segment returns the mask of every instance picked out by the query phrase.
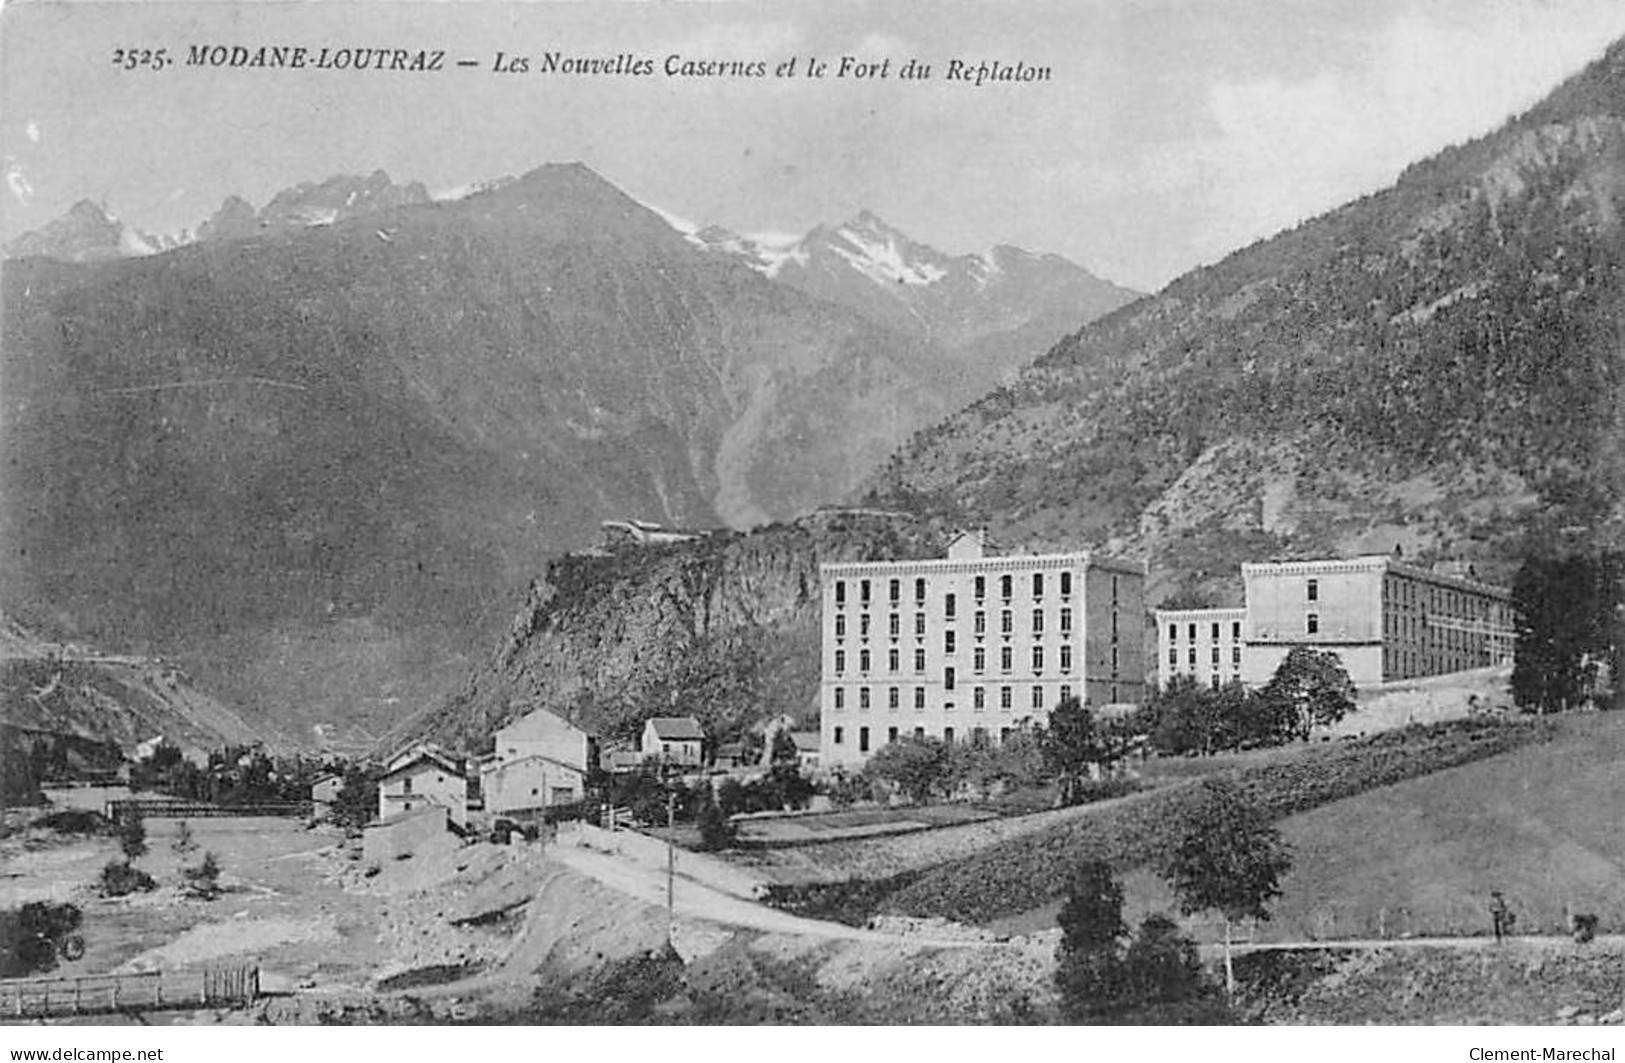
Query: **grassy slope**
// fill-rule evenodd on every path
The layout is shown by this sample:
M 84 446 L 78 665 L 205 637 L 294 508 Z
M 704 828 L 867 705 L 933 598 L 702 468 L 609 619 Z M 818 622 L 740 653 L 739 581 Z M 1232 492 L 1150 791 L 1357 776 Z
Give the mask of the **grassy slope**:
M 1561 932 L 1566 928 L 1566 909 L 1600 914 L 1604 930 L 1620 932 L 1625 921 L 1625 713 L 1561 719 L 1557 739 L 1343 800 L 1287 819 L 1282 828 L 1295 848 L 1295 868 L 1286 880 L 1270 932 L 1288 937 L 1374 935 L 1385 907 L 1390 931 L 1430 934 L 1486 933 L 1489 891 L 1500 889 L 1519 918 L 1519 930 Z

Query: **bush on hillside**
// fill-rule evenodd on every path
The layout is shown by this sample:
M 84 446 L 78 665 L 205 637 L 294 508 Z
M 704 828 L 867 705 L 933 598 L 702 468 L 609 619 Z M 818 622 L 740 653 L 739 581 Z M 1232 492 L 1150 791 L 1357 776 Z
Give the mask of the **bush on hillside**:
M 99 881 L 99 891 L 103 897 L 113 898 L 126 896 L 138 892 L 149 892 L 156 889 L 157 883 L 151 875 L 132 866 L 125 862 L 114 860 L 104 866 Z

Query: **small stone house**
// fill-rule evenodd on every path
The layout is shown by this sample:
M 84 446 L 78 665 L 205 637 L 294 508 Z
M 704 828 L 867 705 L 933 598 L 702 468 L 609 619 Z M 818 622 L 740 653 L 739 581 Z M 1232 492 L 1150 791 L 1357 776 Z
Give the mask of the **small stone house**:
M 641 738 L 640 751 L 645 761 L 658 760 L 680 765 L 699 766 L 703 761 L 704 734 L 697 720 L 691 716 L 679 717 L 654 717 L 647 722 Z

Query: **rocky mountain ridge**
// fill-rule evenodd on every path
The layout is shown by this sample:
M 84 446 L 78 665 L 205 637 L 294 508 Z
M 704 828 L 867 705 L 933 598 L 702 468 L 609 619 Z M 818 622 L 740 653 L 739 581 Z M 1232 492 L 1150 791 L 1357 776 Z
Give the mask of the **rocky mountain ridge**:
M 426 202 L 375 174 L 367 191 L 339 181 L 310 186 L 277 208 L 290 218 L 351 203 L 367 211 L 321 224 L 265 225 L 233 237 L 250 208 L 228 203 L 202 240 L 166 254 L 77 265 L 36 257 L 4 263 L 3 441 L 11 464 L 0 535 L 20 546 L 0 561 L 9 606 L 127 650 L 180 657 L 221 696 L 279 719 L 290 734 L 351 727 L 375 736 L 413 708 L 438 701 L 547 559 L 592 543 L 604 519 L 631 517 L 688 527 L 746 527 L 791 516 L 848 493 L 910 433 L 976 396 L 979 377 L 946 351 L 696 248 L 654 213 L 581 165 L 551 165 L 451 200 Z
M 1465 557 L 1504 580 L 1526 547 L 1561 531 L 1612 539 L 1620 535 L 1625 429 L 1621 399 L 1621 189 L 1625 187 L 1625 47 L 1616 44 L 1603 59 L 1501 130 L 1411 166 L 1395 185 L 1177 279 L 1157 295 L 1108 315 L 1064 340 L 1007 386 L 915 438 L 866 492 L 878 504 L 956 512 L 987 523 L 1012 542 L 1051 543 L 1080 537 L 1148 555 L 1166 586 L 1210 597 L 1234 593 L 1234 563 L 1248 556 L 1322 556 L 1403 548 L 1414 555 Z
M 1105 281 L 1058 254 L 1035 254 L 1004 244 L 979 254 L 950 255 L 915 240 L 866 209 L 842 225 L 818 225 L 796 240 L 745 237 L 717 225 L 683 230 L 690 241 L 711 253 L 735 257 L 762 274 L 809 294 L 847 307 L 876 322 L 956 352 L 969 371 L 988 386 L 1078 326 L 1137 298 L 1142 294 Z
M 1011 550 L 1101 548 L 1150 561 L 1151 601 L 1236 602 L 1241 560 L 1391 551 L 1398 544 L 1413 560 L 1469 559 L 1487 579 L 1506 582 L 1526 550 L 1619 541 L 1625 492 L 1625 231 L 1625 43 L 1494 134 L 1415 164 L 1395 185 L 1177 279 L 1160 293 L 1114 311 L 1063 340 L 1009 385 L 917 435 L 863 491 L 863 504 L 909 514 L 899 528 L 927 529 L 888 556 L 913 556 L 951 528 L 986 526 Z M 443 711 L 415 723 L 435 734 L 475 742 L 525 705 L 542 704 L 625 733 L 643 716 L 685 707 L 724 706 L 714 722 L 724 734 L 751 714 L 807 713 L 817 694 L 816 565 L 828 532 L 807 523 L 710 545 L 672 547 L 656 561 L 618 571 L 577 570 L 525 605 L 514 630 Z M 778 602 L 770 616 L 714 602 Z M 776 542 L 788 553 L 753 560 Z

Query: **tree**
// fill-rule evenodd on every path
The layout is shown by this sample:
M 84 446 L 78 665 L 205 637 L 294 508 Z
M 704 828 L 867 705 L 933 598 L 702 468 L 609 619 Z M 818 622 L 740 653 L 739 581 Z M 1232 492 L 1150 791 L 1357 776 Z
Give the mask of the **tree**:
M 337 825 L 348 830 L 360 831 L 373 817 L 378 807 L 377 784 L 361 767 L 352 765 L 346 770 L 341 787 L 334 797 L 330 814 L 332 821 Z
M 1536 556 L 1526 559 L 1516 575 L 1512 590 L 1512 605 L 1517 636 L 1511 685 L 1514 701 L 1521 708 L 1543 711 L 1560 711 L 1599 697 L 1602 666 L 1606 665 L 1616 701 L 1621 688 L 1620 673 L 1625 642 L 1620 628 L 1625 621 L 1625 554 L 1607 553 L 1599 555 Z
M 1260 708 L 1266 718 L 1285 728 L 1288 735 L 1307 741 L 1315 726 L 1331 726 L 1355 709 L 1355 687 L 1338 657 L 1333 653 L 1318 651 L 1302 645 L 1292 647 L 1260 694 Z
M 1115 728 L 1098 723 L 1091 711 L 1075 698 L 1068 698 L 1060 702 L 1051 714 L 1042 738 L 1045 761 L 1061 782 L 1061 802 L 1069 806 L 1081 800 L 1081 786 L 1090 766 L 1100 766 L 1122 758 L 1126 734 Z
M 1262 810 L 1248 802 L 1231 784 L 1204 779 L 1196 806 L 1182 817 L 1177 830 L 1178 841 L 1164 863 L 1163 874 L 1177 896 L 1183 914 L 1217 910 L 1225 919 L 1226 992 L 1233 995 L 1234 980 L 1230 952 L 1232 923 L 1245 918 L 1268 920 L 1267 903 L 1281 893 L 1279 882 L 1291 865 L 1289 848 Z
M 737 841 L 737 828 L 708 790 L 700 797 L 696 819 L 701 837 L 701 848 L 708 851 L 716 851 L 733 847 Z
M 178 824 L 176 836 L 171 845 L 172 850 L 183 859 L 197 848 L 192 831 L 187 821 L 182 818 Z
M 770 766 L 791 765 L 799 766 L 800 757 L 798 748 L 790 732 L 782 729 L 775 733 L 770 749 Z
M 1216 743 L 1216 733 L 1208 689 L 1192 675 L 1177 675 L 1153 694 L 1141 711 L 1143 718 L 1141 722 L 1156 749 L 1162 752 L 1175 755 L 1194 753 L 1212 754 Z
M 138 812 L 127 812 L 118 819 L 117 832 L 121 851 L 124 855 L 126 864 L 146 854 L 148 850 L 144 825 L 142 818 Z
M 1125 963 L 1129 985 L 1136 1000 L 1143 1002 L 1172 1003 L 1189 999 L 1202 990 L 1202 971 L 1198 951 L 1194 942 L 1180 933 L 1176 924 L 1165 915 L 1152 914 L 1143 921 L 1134 940 L 1128 947 Z
M 938 738 L 908 736 L 882 746 L 870 758 L 864 768 L 864 775 L 894 785 L 916 803 L 924 803 L 939 792 L 946 792 L 952 773 L 952 757 L 948 746 Z
M 215 855 L 210 851 L 206 851 L 202 860 L 198 866 L 184 868 L 182 872 L 187 895 L 196 899 L 213 900 L 220 894 L 219 878 L 220 870 Z
M 1128 933 L 1122 919 L 1123 892 L 1109 865 L 1092 859 L 1077 866 L 1070 880 L 1068 895 L 1057 918 L 1063 935 L 1057 950 L 1056 983 L 1066 1015 L 1075 1022 L 1109 1010 L 1121 1002 L 1125 981 L 1118 943 Z

